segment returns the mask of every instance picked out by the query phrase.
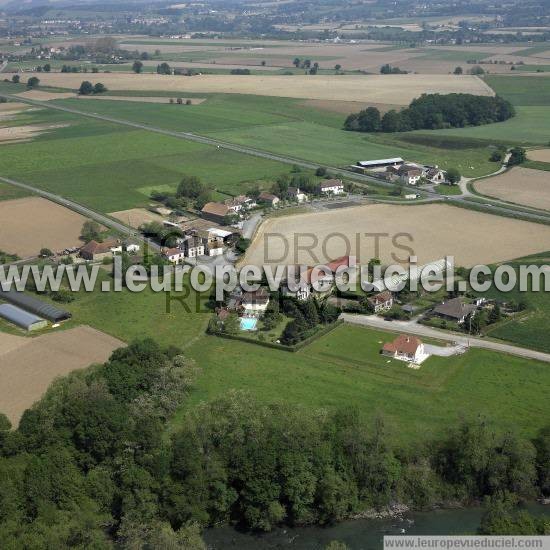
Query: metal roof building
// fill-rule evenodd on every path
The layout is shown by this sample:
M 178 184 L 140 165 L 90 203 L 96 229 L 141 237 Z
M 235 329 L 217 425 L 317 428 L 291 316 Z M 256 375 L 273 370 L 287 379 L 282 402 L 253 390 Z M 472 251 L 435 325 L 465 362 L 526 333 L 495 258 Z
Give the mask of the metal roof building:
M 71 318 L 71 314 L 68 312 L 46 303 L 34 297 L 19 291 L 13 290 L 5 291 L 0 286 L 0 300 L 8 302 L 28 312 L 32 313 L 55 323 L 61 321 Z
M 0 317 L 28 331 L 38 330 L 47 326 L 48 322 L 44 319 L 33 314 L 27 312 L 11 304 L 0 304 Z

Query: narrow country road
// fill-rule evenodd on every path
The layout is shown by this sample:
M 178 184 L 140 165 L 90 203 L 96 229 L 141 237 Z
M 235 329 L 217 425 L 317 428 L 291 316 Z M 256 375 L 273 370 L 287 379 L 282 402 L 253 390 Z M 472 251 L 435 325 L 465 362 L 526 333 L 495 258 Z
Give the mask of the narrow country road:
M 27 103 L 32 105 L 64 112 L 126 126 L 137 129 L 217 147 L 247 155 L 263 158 L 290 165 L 296 165 L 303 168 L 315 170 L 319 167 L 323 167 L 336 175 L 362 183 L 372 183 L 382 187 L 394 188 L 394 184 L 366 175 L 354 173 L 349 170 L 321 163 L 315 163 L 292 157 L 276 154 L 261 150 L 195 134 L 190 132 L 180 132 L 164 129 L 150 125 L 84 111 L 47 102 L 30 99 L 8 94 L 0 94 L 0 96 L 15 101 Z M 520 213 L 523 218 L 537 222 L 550 223 L 550 215 L 543 212 L 519 212 L 515 209 L 488 198 L 485 204 L 476 204 L 477 210 L 484 210 L 490 213 L 516 216 Z M 424 191 L 429 198 L 457 203 L 468 208 L 471 204 L 463 194 L 452 197 L 443 197 L 436 191 Z M 418 191 L 415 186 L 403 186 L 412 191 Z
M 528 358 L 550 363 L 550 354 L 498 342 L 448 332 L 421 325 L 413 321 L 395 321 L 389 322 L 379 317 L 364 315 L 359 315 L 342 313 L 340 318 L 347 323 L 383 330 L 402 333 L 406 333 L 431 338 L 448 341 L 462 346 L 480 348 L 508 354 L 524 358 Z

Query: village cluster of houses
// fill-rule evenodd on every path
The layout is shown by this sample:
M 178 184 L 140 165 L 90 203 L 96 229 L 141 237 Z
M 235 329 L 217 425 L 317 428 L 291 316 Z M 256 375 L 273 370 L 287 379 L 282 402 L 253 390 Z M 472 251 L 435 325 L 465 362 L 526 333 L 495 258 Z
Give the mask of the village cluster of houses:
M 350 167 L 353 171 L 365 174 L 370 174 L 395 183 L 399 182 L 406 185 L 417 185 L 422 182 L 437 184 L 446 183 L 446 173 L 437 166 L 422 165 L 417 163 L 407 162 L 399 156 L 394 158 L 382 159 L 363 161 L 359 161 Z
M 205 204 L 201 211 L 201 216 L 205 219 L 221 224 L 229 224 L 242 218 L 249 211 L 259 206 L 267 206 L 272 208 L 276 208 L 282 200 L 282 198 L 270 192 L 265 191 L 260 193 L 256 199 L 243 195 L 231 198 L 221 202 L 209 202 Z M 344 185 L 342 180 L 338 179 L 327 179 L 320 182 L 317 187 L 316 193 L 321 196 L 339 195 L 344 193 Z M 298 187 L 290 186 L 286 192 L 286 199 L 298 203 L 303 203 L 309 201 L 309 196 Z

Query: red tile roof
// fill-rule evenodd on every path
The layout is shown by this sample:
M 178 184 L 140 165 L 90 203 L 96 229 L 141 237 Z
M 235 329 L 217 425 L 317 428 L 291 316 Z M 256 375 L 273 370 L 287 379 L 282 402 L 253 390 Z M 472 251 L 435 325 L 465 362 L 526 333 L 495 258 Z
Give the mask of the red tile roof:
M 388 352 L 393 354 L 396 353 L 406 355 L 414 355 L 418 348 L 422 344 L 421 340 L 413 336 L 405 334 L 401 334 L 392 342 L 385 343 L 383 347 L 383 351 Z

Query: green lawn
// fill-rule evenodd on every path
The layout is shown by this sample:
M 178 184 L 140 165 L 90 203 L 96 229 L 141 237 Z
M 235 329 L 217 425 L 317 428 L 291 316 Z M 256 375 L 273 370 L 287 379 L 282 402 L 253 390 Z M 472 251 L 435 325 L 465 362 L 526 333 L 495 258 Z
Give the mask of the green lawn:
M 462 128 L 413 132 L 412 135 L 448 136 L 460 138 L 468 138 L 480 140 L 486 140 L 493 143 L 502 142 L 510 144 L 514 143 L 533 144 L 547 144 L 550 139 L 550 102 L 547 106 L 516 106 L 516 116 L 504 122 L 497 123 L 480 126 Z M 550 90 L 550 78 L 547 83 Z M 542 76 L 539 80 L 547 80 Z
M 510 101 L 515 105 L 532 106 L 550 106 L 550 80 L 545 76 L 530 76 L 516 75 L 514 76 L 490 75 L 485 77 L 485 81 L 499 95 Z
M 459 186 L 455 185 L 450 185 L 440 184 L 436 186 L 435 187 L 435 191 L 443 195 L 449 196 L 450 195 L 460 195 L 462 192 Z
M 33 140 L 31 155 L 28 143 L 4 145 L 0 157 L 0 174 L 30 183 L 48 191 L 57 193 L 102 211 L 110 212 L 148 204 L 149 197 L 139 190 L 143 187 L 154 188 L 166 185 L 175 186 L 184 174 L 194 174 L 221 191 L 231 194 L 237 194 L 247 189 L 256 181 L 269 182 L 280 174 L 288 171 L 288 167 L 279 163 L 201 144 L 49 110 L 22 114 L 17 123 L 42 122 L 67 124 L 66 127 L 56 129 Z
M 489 173 L 493 167 L 488 160 L 490 153 L 485 144 L 462 142 L 460 146 L 446 144 L 410 143 L 404 140 L 402 135 L 370 135 L 342 130 L 344 115 L 307 106 L 304 101 L 295 99 L 231 94 L 206 94 L 207 101 L 199 105 L 189 106 L 139 103 L 114 101 L 100 101 L 58 100 L 60 104 L 75 106 L 81 110 L 100 113 L 137 122 L 141 122 L 172 130 L 204 134 L 218 139 L 315 162 L 346 166 L 360 159 L 400 156 L 412 160 L 448 167 L 453 166 L 459 168 L 467 176 L 477 176 Z
M 441 432 L 464 416 L 486 413 L 502 425 L 516 425 L 526 434 L 533 435 L 542 425 L 550 412 L 550 406 L 544 388 L 550 381 L 550 368 L 545 364 L 481 350 L 471 350 L 465 355 L 449 358 L 430 357 L 419 370 L 408 369 L 405 363 L 384 358 L 378 354 L 382 343 L 394 339 L 394 334 L 344 325 L 295 354 L 215 337 L 206 337 L 186 351 L 203 369 L 190 405 L 222 395 L 232 388 L 247 389 L 260 400 L 268 402 L 281 400 L 301 403 L 313 408 L 355 405 L 365 416 L 384 415 L 399 440 L 411 441 Z

